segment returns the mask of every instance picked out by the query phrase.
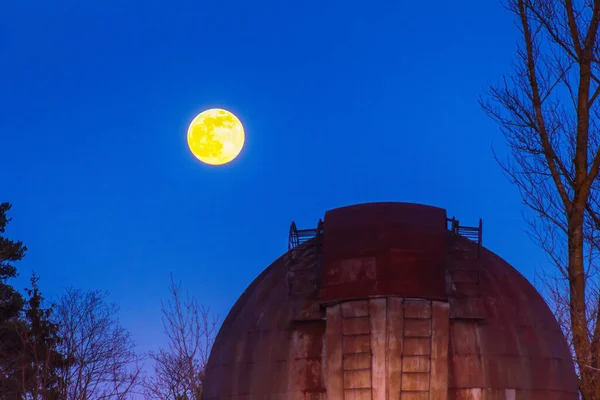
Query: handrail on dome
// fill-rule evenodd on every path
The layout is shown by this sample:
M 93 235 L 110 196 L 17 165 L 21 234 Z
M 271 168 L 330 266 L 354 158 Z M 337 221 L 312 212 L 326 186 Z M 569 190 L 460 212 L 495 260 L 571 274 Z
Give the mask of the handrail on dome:
M 482 219 L 479 220 L 478 226 L 461 226 L 459 221 L 453 217 L 451 218 L 447 218 L 446 220 L 450 225 L 447 229 L 454 234 L 459 235 L 468 239 L 476 243 L 478 247 L 477 248 L 477 255 L 479 258 L 480 251 L 482 244 Z
M 303 275 L 302 271 L 307 272 L 314 278 L 313 285 L 315 291 L 320 287 L 320 257 L 323 240 L 324 225 L 322 220 L 320 219 L 315 229 L 298 229 L 293 220 L 290 226 L 288 242 L 287 263 L 288 273 L 287 273 L 288 295 L 294 295 L 294 288 L 296 282 L 301 287 L 311 287 L 310 282 L 302 282 L 304 278 L 299 277 Z M 314 261 L 307 263 L 297 258 L 298 251 L 311 251 L 314 256 Z M 306 243 L 308 244 L 305 246 L 301 246 Z M 312 240 L 312 243 L 307 243 Z
M 294 254 L 293 250 L 297 247 L 310 240 L 314 238 L 320 239 L 320 237 L 323 233 L 323 221 L 320 219 L 317 228 L 311 229 L 298 229 L 294 221 L 292 221 L 289 232 L 288 245 L 288 257 L 293 258 Z M 319 246 L 321 241 L 317 239 L 317 243 L 315 245 Z

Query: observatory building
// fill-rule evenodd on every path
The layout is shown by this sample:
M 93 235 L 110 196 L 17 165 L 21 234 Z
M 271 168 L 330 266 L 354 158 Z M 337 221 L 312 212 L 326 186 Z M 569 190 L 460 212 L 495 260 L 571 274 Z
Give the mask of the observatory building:
M 482 246 L 482 226 L 463 226 L 440 208 L 408 203 L 369 203 L 329 210 L 315 229 L 298 230 L 292 222 L 288 251 L 262 272 L 240 297 L 225 320 L 216 339 L 207 365 L 202 400 L 463 400 L 577 400 L 577 382 L 566 341 L 552 313 L 532 285 L 509 264 Z

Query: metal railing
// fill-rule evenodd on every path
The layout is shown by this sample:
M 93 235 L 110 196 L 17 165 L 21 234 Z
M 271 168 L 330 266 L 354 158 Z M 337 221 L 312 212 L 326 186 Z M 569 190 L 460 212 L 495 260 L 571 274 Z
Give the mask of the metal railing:
M 291 223 L 288 240 L 287 267 L 288 271 L 287 276 L 288 294 L 292 295 L 292 289 L 293 283 L 290 279 L 294 279 L 294 273 L 298 271 L 297 268 L 302 266 L 302 270 L 310 270 L 314 273 L 317 290 L 320 285 L 320 262 L 323 239 L 323 221 L 319 220 L 316 228 L 312 229 L 298 229 L 294 221 Z M 301 265 L 305 260 L 297 260 L 297 254 L 302 251 L 311 251 L 314 258 L 314 263 L 306 266 Z M 302 245 L 313 239 L 312 244 L 308 244 L 309 248 Z M 296 265 L 298 261 L 300 265 Z
M 481 296 L 481 262 L 479 261 L 482 244 L 482 221 L 480 218 L 478 226 L 461 226 L 459 221 L 453 217 L 454 218 L 447 218 L 448 230 L 450 233 L 449 238 L 450 252 L 459 256 L 459 259 L 469 259 L 474 252 L 475 254 L 475 262 L 477 275 L 475 284 L 477 289 L 477 297 Z M 460 245 L 459 242 L 463 240 L 457 236 L 459 236 L 475 243 L 477 247 L 475 253 L 473 250 L 473 246 L 468 246 Z
M 288 257 L 295 255 L 294 249 L 311 239 L 315 238 L 319 239 L 322 234 L 323 228 L 323 223 L 321 219 L 318 224 L 317 228 L 313 229 L 298 229 L 294 221 L 292 221 L 289 232 L 288 245 Z
M 459 235 L 476 243 L 477 245 L 477 256 L 479 257 L 480 252 L 482 245 L 482 219 L 479 220 L 478 226 L 461 226 L 459 221 L 453 217 L 445 219 L 449 225 L 448 230 L 454 234 Z M 453 237 L 451 244 L 454 245 Z

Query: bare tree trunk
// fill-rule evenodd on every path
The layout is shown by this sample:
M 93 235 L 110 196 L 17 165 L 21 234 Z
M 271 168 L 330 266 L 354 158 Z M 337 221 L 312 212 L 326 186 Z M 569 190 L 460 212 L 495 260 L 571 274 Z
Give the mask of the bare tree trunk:
M 507 0 L 508 9 L 513 12 L 519 23 L 522 41 L 517 51 L 518 61 L 513 75 L 504 78 L 502 84 L 490 87 L 488 100 L 481 100 L 482 107 L 499 125 L 512 155 L 508 160 L 498 160 L 507 176 L 517 185 L 524 203 L 532 212 L 528 218 L 531 236 L 544 250 L 555 267 L 554 280 L 546 280 L 545 293 L 570 344 L 579 378 L 580 394 L 584 400 L 600 399 L 600 324 L 599 267 L 596 259 L 600 254 L 600 185 L 597 178 L 600 165 L 600 109 L 596 100 L 600 92 L 600 44 L 597 36 L 600 19 L 600 0 Z

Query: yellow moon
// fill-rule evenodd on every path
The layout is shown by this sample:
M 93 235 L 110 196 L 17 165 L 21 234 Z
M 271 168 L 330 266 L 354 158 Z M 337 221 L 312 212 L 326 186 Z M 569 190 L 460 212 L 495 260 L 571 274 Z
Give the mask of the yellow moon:
M 238 118 L 232 113 L 226 110 L 214 108 L 204 111 L 195 117 L 188 128 L 187 137 L 188 145 L 194 156 L 204 163 L 211 165 L 221 165 L 230 162 L 238 156 L 244 146 L 245 136 L 243 126 Z

